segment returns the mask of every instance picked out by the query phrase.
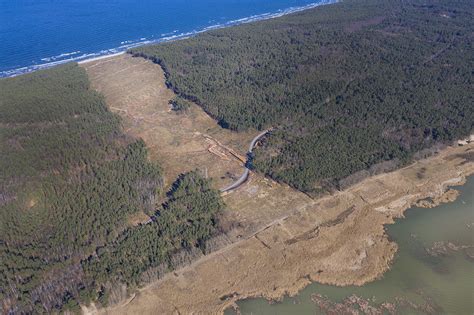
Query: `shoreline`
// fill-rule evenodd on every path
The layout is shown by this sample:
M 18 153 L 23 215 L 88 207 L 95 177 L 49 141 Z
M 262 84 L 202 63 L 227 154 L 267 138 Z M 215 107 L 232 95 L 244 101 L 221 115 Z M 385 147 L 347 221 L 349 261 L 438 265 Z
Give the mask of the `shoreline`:
M 52 59 L 55 61 L 25 66 L 13 69 L 8 69 L 0 71 L 0 79 L 13 77 L 37 71 L 54 67 L 63 64 L 71 62 L 76 62 L 80 64 L 111 57 L 126 53 L 130 49 L 146 45 L 165 43 L 185 39 L 209 31 L 231 27 L 249 23 L 263 21 L 316 8 L 320 6 L 334 4 L 341 0 L 323 0 L 302 6 L 290 7 L 273 12 L 268 12 L 249 16 L 215 25 L 207 26 L 197 30 L 187 31 L 177 34 L 172 33 L 157 39 L 142 39 L 135 41 L 122 41 L 122 43 L 132 42 L 127 44 L 107 49 L 97 52 L 91 52 L 85 53 L 80 56 L 61 60 L 56 60 L 53 58 L 64 55 L 66 56 L 69 54 L 63 54 L 51 57 L 44 57 L 40 59 Z
M 430 207 L 455 200 L 450 187 L 463 185 L 467 177 L 474 174 L 474 164 L 471 157 L 474 150 L 474 143 L 464 147 L 447 147 L 434 156 L 393 172 L 374 176 L 342 192 L 316 200 L 314 209 L 301 209 L 242 240 L 228 245 L 161 279 L 151 283 L 138 290 L 130 302 L 103 309 L 83 309 L 90 313 L 112 313 L 124 314 L 138 312 L 147 314 L 177 310 L 185 313 L 194 311 L 198 312 L 223 313 L 226 309 L 237 307 L 237 301 L 253 298 L 262 298 L 272 301 L 279 301 L 285 296 L 294 296 L 311 283 L 316 282 L 335 286 L 362 285 L 380 278 L 391 268 L 398 248 L 397 244 L 388 238 L 385 225 L 395 223 L 397 219 L 404 218 L 404 211 L 414 207 Z M 434 200 L 428 205 L 421 203 L 427 199 Z M 348 207 L 351 203 L 353 208 L 347 214 Z M 421 169 L 424 175 L 419 176 Z
M 84 64 L 85 64 L 99 60 L 116 57 L 124 54 L 128 52 L 124 51 L 123 52 L 113 53 L 115 54 L 104 55 L 96 57 L 83 60 L 77 62 L 79 65 Z
M 261 303 L 266 303 L 269 305 L 286 301 L 286 305 L 288 305 L 288 297 L 300 301 L 300 295 L 303 301 L 310 295 L 311 301 L 323 309 L 327 306 L 326 311 L 330 311 L 332 307 L 340 307 L 344 302 L 355 298 L 364 301 L 358 306 L 372 305 L 367 308 L 376 307 L 371 309 L 377 311 L 386 307 L 390 308 L 390 303 L 404 305 L 408 305 L 417 309 L 416 307 L 429 309 L 432 306 L 444 307 L 444 305 L 430 304 L 430 296 L 420 289 L 415 292 L 426 298 L 427 304 L 416 304 L 408 299 L 409 297 L 398 295 L 393 293 L 389 293 L 392 299 L 382 300 L 375 296 L 369 297 L 368 291 L 362 291 L 366 288 L 376 295 L 377 291 L 373 292 L 374 285 L 377 287 L 374 282 L 386 283 L 394 280 L 393 273 L 387 277 L 387 273 L 391 272 L 400 273 L 400 267 L 400 255 L 406 255 L 407 249 L 397 248 L 394 258 L 386 271 L 379 277 L 362 285 L 346 286 L 341 285 L 316 282 L 312 282 L 306 286 L 302 287 L 295 295 L 290 297 L 286 295 L 276 299 L 267 299 L 261 296 L 252 296 L 239 300 L 233 305 L 224 310 L 227 312 L 232 310 L 236 315 L 241 313 L 241 307 L 248 311 L 249 306 L 239 305 L 241 303 L 252 302 L 258 301 L 259 308 L 250 306 L 251 309 L 260 309 Z M 462 204 L 466 204 L 462 199 L 461 189 L 470 184 L 470 190 L 464 190 L 464 197 L 472 189 L 472 184 L 474 181 L 474 173 L 465 177 L 455 183 L 448 183 L 443 194 L 433 199 L 429 198 L 429 200 L 422 199 L 415 203 L 410 207 L 405 210 L 400 218 L 396 218 L 394 223 L 390 223 L 384 226 L 389 230 L 391 224 L 396 225 L 401 224 L 406 220 L 414 220 L 408 217 L 413 212 L 417 212 L 418 215 L 423 215 L 426 221 L 432 212 L 426 212 L 431 209 L 442 208 L 449 204 L 457 202 L 458 205 Z M 472 243 L 464 243 L 445 239 L 438 241 L 434 241 L 424 248 L 431 257 L 451 257 L 452 253 L 461 251 L 467 248 L 474 248 Z M 342 302 L 337 299 L 342 295 L 336 294 L 336 297 L 333 296 L 318 285 L 336 288 L 344 290 Z M 321 305 L 320 305 L 312 298 L 315 296 L 325 299 Z M 464 254 L 467 259 L 472 261 L 472 257 L 464 251 Z M 314 284 L 319 289 L 307 288 Z M 390 232 L 389 239 L 392 242 L 396 242 L 392 237 Z M 440 209 L 436 210 L 446 213 L 447 209 Z M 411 234 L 411 237 L 418 239 L 418 235 Z M 337 308 L 350 311 L 350 305 L 347 309 L 343 308 Z M 427 225 L 428 228 L 432 228 L 432 225 Z M 418 224 L 424 224 L 424 220 Z M 369 285 L 372 289 L 365 287 Z M 433 265 L 427 268 L 434 268 Z M 437 273 L 444 273 L 438 270 Z M 375 303 L 373 304 L 363 304 L 365 303 Z M 407 300 L 406 304 L 402 302 Z M 354 303 L 356 308 L 358 304 Z M 385 279 L 386 277 L 392 280 Z M 405 243 L 403 247 L 407 246 Z M 390 285 L 388 288 L 392 288 Z M 306 290 L 309 290 L 310 294 Z
M 338 282 L 332 282 L 310 281 L 307 283 L 297 287 L 291 288 L 291 294 L 284 294 L 276 298 L 268 298 L 263 295 L 257 294 L 239 298 L 231 305 L 222 310 L 222 313 L 230 309 L 234 310 L 238 315 L 240 310 L 237 302 L 254 299 L 263 299 L 270 303 L 276 303 L 282 301 L 286 296 L 291 297 L 295 297 L 310 285 L 314 283 L 342 288 L 344 287 L 351 286 L 361 287 L 374 281 L 381 280 L 385 274 L 391 270 L 394 262 L 395 262 L 395 255 L 399 252 L 398 244 L 388 236 L 389 241 L 396 244 L 396 249 L 394 252 L 387 265 L 387 269 L 382 271 L 379 275 L 370 280 L 359 283 L 349 284 L 342 284 Z M 469 177 L 474 176 L 474 172 L 463 177 L 459 182 L 446 184 L 444 187 L 444 193 L 428 198 L 433 198 L 433 200 L 426 203 L 424 202 L 426 198 L 421 198 L 414 203 L 402 210 L 400 217 L 396 217 L 393 223 L 384 224 L 384 228 L 388 225 L 396 224 L 400 220 L 405 220 L 405 212 L 412 209 L 417 208 L 422 211 L 437 207 L 447 203 L 455 202 L 460 196 L 458 190 L 454 190 L 453 188 L 465 185 Z

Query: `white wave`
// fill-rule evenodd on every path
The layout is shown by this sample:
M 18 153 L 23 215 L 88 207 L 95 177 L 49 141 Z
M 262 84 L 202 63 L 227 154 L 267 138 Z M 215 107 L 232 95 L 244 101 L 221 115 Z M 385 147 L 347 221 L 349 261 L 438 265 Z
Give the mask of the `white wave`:
M 43 58 L 40 60 L 48 62 L 53 61 L 66 57 L 78 54 L 82 51 L 73 51 L 75 52 L 64 53 L 55 56 Z
M 174 30 L 172 31 L 167 33 L 163 33 L 159 36 L 164 37 L 169 36 L 175 34 L 177 31 L 178 33 L 178 30 Z
M 304 6 L 294 7 L 256 15 L 229 21 L 219 24 L 211 25 L 198 30 L 176 34 L 179 30 L 174 30 L 170 33 L 161 34 L 161 38 L 150 40 L 143 37 L 136 41 L 130 40 L 122 41 L 119 47 L 104 50 L 94 53 L 85 53 L 81 55 L 70 58 L 62 59 L 61 58 L 79 54 L 80 51 L 62 54 L 54 57 L 42 58 L 41 60 L 47 62 L 43 64 L 28 66 L 10 70 L 0 71 L 0 78 L 5 77 L 11 77 L 38 70 L 52 67 L 61 64 L 69 62 L 87 62 L 92 59 L 94 60 L 120 54 L 129 49 L 145 45 L 185 39 L 204 32 L 247 23 L 275 18 L 328 4 L 336 3 L 341 0 L 323 0 L 321 1 L 312 3 Z

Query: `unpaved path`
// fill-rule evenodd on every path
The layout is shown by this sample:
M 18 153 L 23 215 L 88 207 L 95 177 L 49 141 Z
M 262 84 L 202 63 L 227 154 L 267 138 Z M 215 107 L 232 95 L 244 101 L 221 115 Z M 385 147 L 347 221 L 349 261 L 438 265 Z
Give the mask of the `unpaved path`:
M 240 177 L 240 178 L 230 185 L 224 188 L 220 189 L 221 192 L 228 192 L 233 190 L 241 186 L 248 178 L 250 171 L 247 166 L 248 165 L 245 165 L 244 172 Z M 252 152 L 257 142 L 258 141 L 269 132 L 269 130 L 265 130 L 252 139 L 251 144 L 250 142 L 248 153 L 247 151 L 247 156 L 248 156 L 253 153 Z

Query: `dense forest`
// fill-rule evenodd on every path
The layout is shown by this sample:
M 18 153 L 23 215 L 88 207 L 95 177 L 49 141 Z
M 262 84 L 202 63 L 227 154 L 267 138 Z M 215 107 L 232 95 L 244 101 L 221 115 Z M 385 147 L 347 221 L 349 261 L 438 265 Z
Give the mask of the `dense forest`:
M 120 283 L 136 286 L 140 283 L 140 275 L 159 265 L 170 271 L 176 266 L 175 257 L 182 251 L 204 250 L 205 241 L 216 232 L 216 216 L 223 206 L 218 192 L 210 189 L 208 180 L 202 179 L 196 171 L 179 178 L 167 196 L 163 189 L 160 168 L 147 160 L 147 151 L 143 141 L 131 138 L 123 134 L 119 117 L 108 111 L 103 98 L 91 89 L 85 71 L 76 65 L 70 64 L 59 67 L 0 81 L 0 313 L 48 313 L 66 310 L 78 310 L 78 304 L 93 301 L 105 303 L 109 288 Z M 141 225 L 131 224 L 132 218 L 139 213 L 153 215 L 154 220 L 148 224 Z M 166 200 L 161 206 L 158 200 Z
M 168 85 L 180 95 L 170 102 L 177 113 L 188 110 L 190 100 L 198 103 L 224 127 L 236 130 L 274 128 L 252 157 L 252 167 L 310 194 L 347 185 L 360 178 L 360 172 L 375 173 L 398 167 L 436 144 L 449 142 L 472 132 L 474 120 L 474 9 L 470 0 L 405 0 L 346 0 L 339 3 L 271 20 L 212 31 L 181 41 L 132 49 L 131 54 L 152 59 L 164 68 Z M 123 134 L 120 118 L 108 110 L 102 96 L 91 89 L 85 71 L 73 63 L 0 81 L 0 313 L 50 313 L 68 310 L 77 311 L 80 303 L 94 302 L 103 305 L 117 301 L 134 288 L 213 250 L 211 241 L 220 235 L 219 216 L 224 207 L 220 195 L 198 171 L 182 174 L 168 190 L 163 187 L 160 167 L 149 161 L 144 141 Z
M 415 154 L 441 143 L 446 143 L 469 134 L 473 130 L 474 116 L 474 47 L 474 8 L 471 1 L 436 0 L 427 2 L 423 0 L 347 0 L 275 19 L 207 32 L 185 40 L 136 48 L 130 51 L 133 55 L 149 58 L 161 65 L 165 71 L 168 85 L 181 96 L 197 103 L 223 126 L 234 130 L 275 128 L 262 147 L 256 151 L 253 162 L 256 169 L 308 193 L 343 187 L 360 178 L 354 174 L 386 171 L 407 163 Z
M 218 191 L 211 189 L 209 180 L 200 176 L 198 171 L 184 174 L 177 179 L 168 193 L 168 199 L 161 207 L 152 221 L 148 224 L 135 228 L 126 230 L 117 240 L 99 250 L 97 255 L 84 263 L 86 272 L 92 281 L 99 285 L 107 282 L 126 283 L 130 288 L 157 278 L 166 272 L 188 263 L 206 251 L 206 241 L 218 233 L 217 224 L 217 214 L 222 210 L 223 204 Z

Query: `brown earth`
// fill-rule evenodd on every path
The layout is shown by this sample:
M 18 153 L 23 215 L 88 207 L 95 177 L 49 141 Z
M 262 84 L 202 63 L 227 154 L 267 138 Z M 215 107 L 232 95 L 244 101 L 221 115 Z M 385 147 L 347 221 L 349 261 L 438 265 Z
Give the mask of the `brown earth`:
M 396 244 L 388 240 L 383 225 L 393 223 L 395 218 L 402 217 L 405 210 L 421 200 L 430 200 L 431 204 L 452 199 L 454 195 L 450 192 L 448 198 L 443 197 L 449 186 L 461 185 L 467 176 L 474 173 L 473 153 L 474 143 L 461 147 L 448 147 L 435 156 L 394 172 L 369 178 L 344 191 L 315 200 L 302 193 L 252 173 L 249 182 L 223 197 L 228 207 L 223 221 L 236 226 L 230 234 L 231 244 L 198 260 L 191 265 L 176 271 L 141 289 L 121 305 L 98 311 L 92 306 L 84 311 L 117 314 L 168 314 L 179 313 L 214 314 L 234 305 L 237 300 L 249 297 L 263 297 L 276 300 L 287 294 L 294 295 L 312 281 L 338 285 L 360 285 L 378 278 L 389 268 L 397 248 Z M 131 134 L 143 138 L 152 151 L 152 159 L 158 160 L 170 178 L 190 168 L 208 167 L 209 175 L 216 180 L 216 185 L 224 184 L 223 175 L 229 170 L 238 173 L 242 166 L 237 159 L 227 160 L 208 151 L 204 133 L 221 143 L 225 152 L 228 148 L 243 154 L 254 133 L 234 134 L 220 128 L 198 107 L 192 107 L 193 114 L 178 115 L 169 111 L 167 101 L 173 96 L 164 86 L 163 73 L 159 67 L 141 59 L 121 56 L 85 64 L 94 87 L 106 95 L 107 104 L 125 117 L 125 126 Z

